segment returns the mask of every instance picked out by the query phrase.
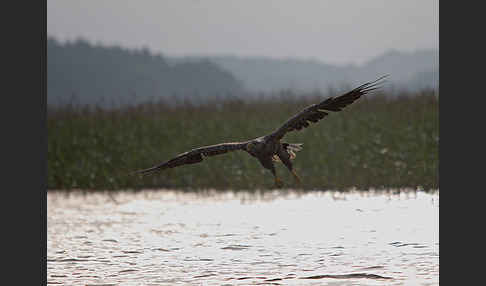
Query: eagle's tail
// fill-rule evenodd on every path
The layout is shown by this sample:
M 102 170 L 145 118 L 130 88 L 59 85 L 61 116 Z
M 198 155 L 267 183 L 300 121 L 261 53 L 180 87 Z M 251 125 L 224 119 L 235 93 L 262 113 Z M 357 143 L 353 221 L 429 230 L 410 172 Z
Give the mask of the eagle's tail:
M 290 159 L 293 160 L 296 156 L 295 152 L 297 152 L 303 149 L 303 143 L 282 143 L 282 145 L 285 150 L 290 155 Z M 272 159 L 273 159 L 273 161 L 279 162 L 281 161 L 277 155 L 274 155 Z
M 283 143 L 283 146 L 285 149 L 297 152 L 303 149 L 303 143 Z
M 290 155 L 290 159 L 294 159 L 296 156 L 295 152 L 297 152 L 303 149 L 303 143 L 284 143 L 283 146 Z

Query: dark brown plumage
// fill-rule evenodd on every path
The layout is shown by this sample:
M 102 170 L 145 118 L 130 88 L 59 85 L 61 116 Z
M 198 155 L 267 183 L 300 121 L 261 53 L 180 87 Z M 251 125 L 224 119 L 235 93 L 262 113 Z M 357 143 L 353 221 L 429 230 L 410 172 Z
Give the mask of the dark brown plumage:
M 388 76 L 383 76 L 374 81 L 366 83 L 342 95 L 335 97 L 330 97 L 319 103 L 311 105 L 307 107 L 289 119 L 281 126 L 270 134 L 243 142 L 237 142 L 225 143 L 197 148 L 187 152 L 178 155 L 172 159 L 150 168 L 134 172 L 134 174 L 151 174 L 158 171 L 183 165 L 199 163 L 206 157 L 218 155 L 237 150 L 243 150 L 258 159 L 263 167 L 270 170 L 274 176 L 276 186 L 281 187 L 282 183 L 275 173 L 274 161 L 281 161 L 290 171 L 298 182 L 301 181 L 293 169 L 291 159 L 295 159 L 295 152 L 300 151 L 303 144 L 294 144 L 279 141 L 289 132 L 299 130 L 307 127 L 312 123 L 316 123 L 320 120 L 329 115 L 329 111 L 334 112 L 338 112 L 364 95 L 379 88 L 381 82 Z
M 153 172 L 188 164 L 194 164 L 203 161 L 203 158 L 209 156 L 213 156 L 226 153 L 230 151 L 239 150 L 243 149 L 245 147 L 246 143 L 235 142 L 237 143 L 225 143 L 214 145 L 202 147 L 183 153 L 182 153 L 171 159 L 154 167 L 134 172 L 140 174 L 148 174 Z

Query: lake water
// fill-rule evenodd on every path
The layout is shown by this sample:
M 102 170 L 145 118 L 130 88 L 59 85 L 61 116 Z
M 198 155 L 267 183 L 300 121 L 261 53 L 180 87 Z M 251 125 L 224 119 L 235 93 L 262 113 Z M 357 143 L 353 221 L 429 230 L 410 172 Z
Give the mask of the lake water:
M 204 195 L 163 190 L 139 192 L 119 192 L 109 196 L 105 193 L 75 194 L 68 195 L 58 192 L 49 192 L 47 198 L 47 284 L 80 285 L 439 285 L 439 191 L 431 193 L 409 191 L 393 192 L 314 192 L 308 193 L 286 192 L 267 192 L 263 194 L 237 193 L 208 193 Z

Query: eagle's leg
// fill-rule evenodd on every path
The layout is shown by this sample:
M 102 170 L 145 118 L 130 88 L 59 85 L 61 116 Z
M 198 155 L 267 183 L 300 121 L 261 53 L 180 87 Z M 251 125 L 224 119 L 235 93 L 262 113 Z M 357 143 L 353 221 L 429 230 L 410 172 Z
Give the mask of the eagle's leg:
M 292 174 L 297 183 L 300 184 L 301 182 L 300 178 L 297 174 L 293 168 L 292 162 L 291 162 L 289 153 L 285 151 L 279 151 L 277 155 L 279 155 L 278 156 L 282 162 Z
M 283 183 L 282 180 L 279 179 L 276 174 L 276 171 L 273 165 L 271 169 L 270 169 L 274 177 L 275 183 L 275 187 L 279 188 L 283 187 Z
M 299 176 L 298 176 L 294 170 L 291 170 L 291 172 L 295 179 L 298 184 L 301 184 L 301 180 Z
M 257 157 L 264 168 L 265 168 L 271 171 L 274 177 L 275 183 L 275 187 L 280 188 L 283 186 L 283 182 L 277 177 L 276 170 L 274 164 L 272 160 L 272 157 Z

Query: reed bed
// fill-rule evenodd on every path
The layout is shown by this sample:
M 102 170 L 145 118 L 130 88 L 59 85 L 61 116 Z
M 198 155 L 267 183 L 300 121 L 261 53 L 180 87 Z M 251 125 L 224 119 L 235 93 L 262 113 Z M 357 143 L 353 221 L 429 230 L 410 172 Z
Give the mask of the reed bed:
M 155 188 L 166 188 L 194 191 L 210 189 L 221 190 L 264 190 L 273 188 L 273 178 L 270 172 L 262 167 L 257 160 L 242 150 L 205 159 L 202 163 L 166 170 L 155 175 L 142 178 L 128 175 L 131 171 L 149 167 L 196 147 L 224 142 L 245 140 L 268 134 L 301 109 L 326 97 L 320 94 L 304 95 L 282 93 L 274 96 L 256 96 L 245 100 L 229 96 L 209 99 L 196 104 L 188 99 L 168 98 L 155 102 L 114 109 L 105 109 L 97 107 L 49 107 L 47 114 L 48 146 L 48 188 L 68 191 L 74 189 L 109 190 Z M 385 94 L 364 97 L 341 112 L 331 114 L 318 123 L 300 131 L 289 133 L 283 140 L 293 143 L 304 143 L 304 149 L 298 153 L 293 165 L 303 181 L 301 185 L 296 185 L 292 177 L 282 164 L 277 164 L 277 172 L 285 183 L 284 188 L 295 188 L 305 190 L 330 190 L 408 188 L 439 189 L 439 97 L 430 90 L 418 93 L 389 96 Z

